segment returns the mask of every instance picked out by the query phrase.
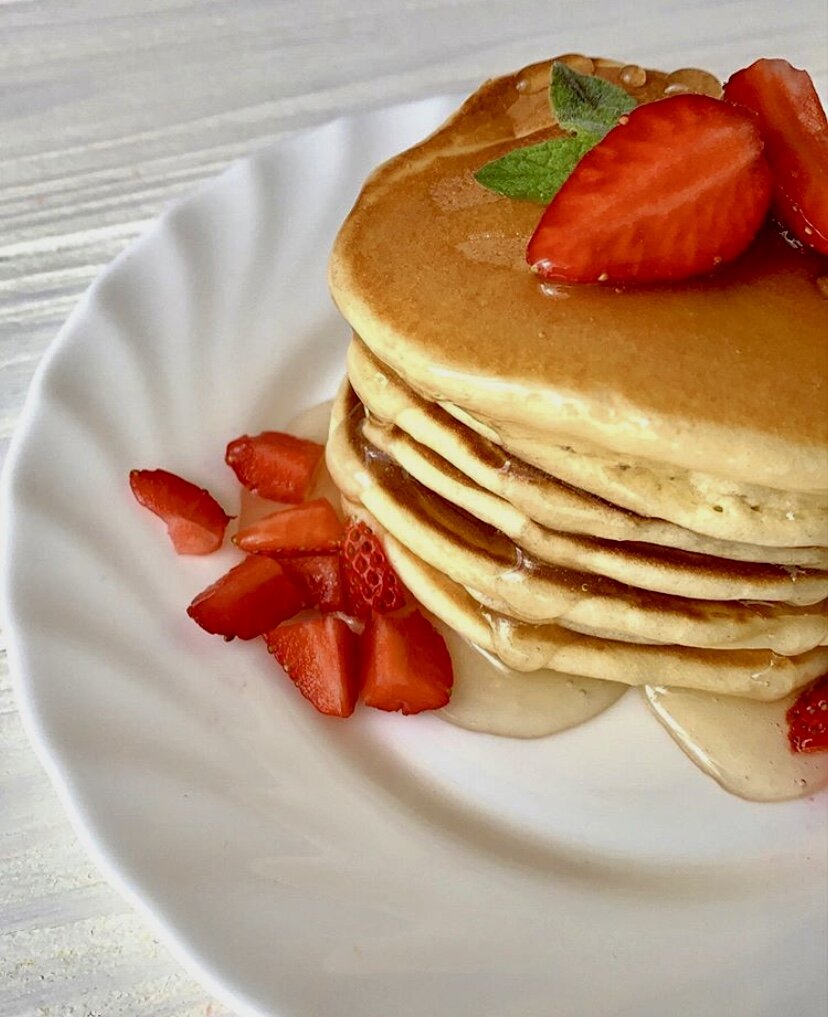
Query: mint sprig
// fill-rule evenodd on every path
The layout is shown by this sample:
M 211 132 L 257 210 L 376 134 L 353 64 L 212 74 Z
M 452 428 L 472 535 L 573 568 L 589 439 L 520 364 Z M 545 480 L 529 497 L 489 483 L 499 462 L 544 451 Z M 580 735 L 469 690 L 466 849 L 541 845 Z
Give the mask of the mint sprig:
M 516 149 L 499 158 L 484 165 L 475 175 L 475 179 L 484 186 L 500 194 L 516 199 L 548 204 L 583 156 L 595 143 L 590 137 L 576 135 L 570 137 L 555 139 Z
M 475 179 L 485 187 L 507 197 L 548 204 L 585 153 L 601 140 L 622 115 L 636 107 L 636 101 L 622 89 L 600 78 L 578 73 L 563 63 L 555 62 L 552 68 L 549 92 L 549 99 L 553 114 L 562 128 L 573 133 L 567 136 L 516 149 L 486 164 L 475 173 Z
M 556 62 L 553 67 L 549 93 L 551 107 L 561 127 L 579 134 L 594 135 L 597 143 L 617 122 L 620 116 L 631 111 L 636 105 L 636 101 L 624 90 L 600 77 L 578 73 L 565 64 Z

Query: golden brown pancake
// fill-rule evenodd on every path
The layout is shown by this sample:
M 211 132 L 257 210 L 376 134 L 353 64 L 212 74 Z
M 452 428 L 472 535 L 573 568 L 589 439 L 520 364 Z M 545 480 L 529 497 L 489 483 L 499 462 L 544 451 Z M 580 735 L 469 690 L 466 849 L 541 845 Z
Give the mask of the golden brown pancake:
M 721 476 L 728 481 L 805 494 L 828 491 L 828 306 L 815 281 L 826 272 L 825 258 L 792 247 L 772 229 L 765 229 L 743 256 L 709 276 L 676 283 L 623 289 L 601 286 L 544 287 L 528 269 L 522 255 L 540 215 L 540 206 L 495 195 L 474 182 L 475 170 L 518 144 L 532 143 L 561 133 L 549 114 L 545 85 L 548 63 L 486 83 L 429 139 L 383 165 L 371 176 L 337 238 L 330 265 L 331 289 L 343 314 L 376 355 L 427 399 L 451 403 L 489 423 L 529 435 L 541 444 L 546 436 L 565 437 L 606 451 Z M 596 59 L 593 72 L 626 88 L 640 102 L 663 96 L 666 75 L 648 70 L 645 84 L 636 90 L 621 81 L 619 64 Z
M 387 455 L 421 485 L 481 521 L 495 527 L 529 555 L 553 565 L 600 574 L 643 589 L 691 598 L 728 600 L 744 599 L 802 604 L 815 603 L 828 597 L 828 572 L 793 569 L 778 565 L 733 561 L 651 545 L 633 544 L 574 535 L 540 526 L 505 500 L 485 491 L 435 453 L 417 443 L 394 425 L 382 425 L 374 416 L 361 427 L 365 440 Z
M 389 534 L 384 534 L 386 551 L 397 574 L 421 604 L 473 644 L 492 652 L 515 670 L 533 672 L 543 668 L 632 685 L 661 685 L 669 687 L 689 688 L 752 699 L 771 701 L 780 699 L 822 675 L 828 667 L 828 648 L 819 648 L 790 659 L 765 650 L 707 650 L 664 645 L 640 645 L 593 638 L 552 625 L 528 625 L 482 607 L 463 587 L 421 560 Z M 365 508 L 345 500 L 348 513 L 364 520 L 379 534 L 383 529 Z
M 349 499 L 362 503 L 388 532 L 420 558 L 460 583 L 485 605 L 519 620 L 535 623 L 553 622 L 572 630 L 634 643 L 670 643 L 699 648 L 767 648 L 788 656 L 803 653 L 828 640 L 828 620 L 823 603 L 807 606 L 698 600 L 647 591 L 605 576 L 544 562 L 520 548 L 497 529 L 482 522 L 424 487 L 364 438 L 364 420 L 355 412 L 354 395 L 344 385 L 332 411 L 332 425 L 339 421 L 328 443 L 328 465 L 335 483 Z M 634 557 L 627 567 L 634 573 Z
M 407 387 L 399 376 L 382 364 L 356 336 L 348 348 L 347 364 L 350 382 L 373 418 L 396 427 L 421 447 L 435 453 L 484 489 L 504 499 L 530 519 L 555 529 L 618 541 L 636 541 L 732 560 L 828 570 L 828 547 L 816 545 L 793 546 L 810 535 L 825 536 L 828 507 L 821 498 L 818 510 L 806 518 L 783 500 L 775 512 L 737 492 L 709 499 L 698 475 L 691 486 L 686 470 L 681 488 L 653 485 L 649 476 L 641 484 L 641 473 L 615 463 L 611 478 L 591 458 L 558 449 L 558 459 L 562 461 L 564 477 L 548 473 L 505 450 L 500 444 L 459 420 L 456 408 L 450 414 L 445 407 L 424 399 Z M 605 490 L 624 484 L 628 495 L 634 496 L 646 513 L 642 515 L 582 488 L 577 481 Z M 783 540 L 782 547 L 759 543 L 763 539 Z M 710 534 L 740 533 L 740 541 Z M 796 568 L 789 573 L 792 580 L 799 574 Z M 686 523 L 670 522 L 663 515 Z

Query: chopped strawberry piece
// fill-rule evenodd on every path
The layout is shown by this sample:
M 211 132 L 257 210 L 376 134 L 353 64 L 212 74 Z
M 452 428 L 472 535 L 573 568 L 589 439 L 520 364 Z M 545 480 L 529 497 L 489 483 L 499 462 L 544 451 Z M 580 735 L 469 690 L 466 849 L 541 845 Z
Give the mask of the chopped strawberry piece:
M 381 543 L 378 538 L 365 523 L 352 520 L 346 528 L 342 548 L 342 558 L 350 612 L 359 617 L 366 618 L 373 612 L 385 613 L 399 609 L 405 605 L 405 594 L 397 576 L 388 561 Z
M 757 115 L 767 158 L 774 176 L 774 205 L 777 216 L 802 243 L 828 255 L 828 121 L 809 74 L 780 59 L 761 59 L 732 76 L 725 86 L 724 99 L 752 110 Z
M 452 662 L 444 639 L 422 614 L 415 612 L 404 617 L 375 615 L 370 619 L 363 634 L 362 671 L 362 698 L 365 705 L 389 711 L 401 710 L 404 715 L 443 707 L 448 703 L 453 682 Z
M 828 751 L 828 673 L 805 689 L 787 712 L 786 717 L 788 724 L 788 736 L 792 752 L 811 752 Z
M 317 555 L 332 552 L 338 548 L 343 532 L 343 525 L 330 503 L 325 499 L 321 498 L 295 507 L 277 511 L 259 520 L 236 534 L 233 540 L 244 551 L 291 557 L 304 554 Z
M 339 555 L 312 556 L 279 559 L 283 569 L 303 592 L 309 606 L 313 606 L 326 613 L 346 610 L 346 606 L 341 564 Z
M 129 478 L 132 492 L 139 503 L 161 518 L 166 523 L 169 536 L 178 554 L 208 554 L 218 549 L 222 544 L 225 530 L 230 518 L 209 492 L 175 474 L 162 469 L 148 470 L 131 470 Z
M 264 633 L 295 614 L 306 606 L 304 594 L 288 576 L 278 562 L 266 557 L 249 556 L 193 599 L 187 610 L 188 615 L 208 632 L 229 638 L 251 639 Z
M 315 471 L 324 452 L 323 445 L 280 432 L 266 431 L 254 436 L 244 435 L 230 442 L 226 450 L 225 461 L 234 471 L 243 486 L 264 498 L 280 502 L 301 503 L 307 495 Z
M 281 626 L 265 634 L 268 648 L 305 698 L 320 712 L 331 716 L 348 717 L 354 712 L 358 690 L 358 638 L 343 620 L 332 616 L 327 616 Z
M 619 122 L 579 163 L 550 203 L 527 247 L 527 261 L 541 276 L 573 282 L 639 283 L 680 279 L 707 272 L 741 254 L 755 236 L 767 213 L 771 194 L 771 174 L 762 152 L 762 141 L 753 117 L 734 106 L 705 96 L 687 94 L 671 97 L 637 107 Z

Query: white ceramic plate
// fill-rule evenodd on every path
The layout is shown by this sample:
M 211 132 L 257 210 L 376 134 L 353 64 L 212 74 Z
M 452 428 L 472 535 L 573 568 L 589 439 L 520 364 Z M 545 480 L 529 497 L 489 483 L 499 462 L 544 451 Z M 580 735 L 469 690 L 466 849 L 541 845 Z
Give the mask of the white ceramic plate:
M 134 503 L 127 482 L 129 468 L 163 466 L 207 485 L 230 508 L 239 494 L 222 456 L 226 441 L 240 432 L 284 425 L 297 411 L 330 395 L 341 375 L 348 330 L 331 307 L 324 280 L 329 243 L 365 175 L 378 161 L 428 132 L 455 104 L 447 98 L 375 112 L 299 134 L 239 164 L 167 215 L 94 284 L 46 357 L 35 382 L 9 461 L 5 490 L 5 609 L 20 704 L 31 735 L 74 820 L 100 865 L 212 991 L 243 1013 L 287 1017 L 646 1017 L 715 1015 L 820 1017 L 825 1011 L 825 801 L 758 806 L 730 797 L 691 765 L 633 696 L 585 727 L 543 741 L 519 742 L 463 732 L 429 716 L 407 719 L 363 710 L 347 723 L 325 719 L 310 710 L 257 644 L 226 644 L 199 631 L 183 613 L 191 597 L 235 560 L 231 550 L 203 559 L 176 558 L 161 528 Z

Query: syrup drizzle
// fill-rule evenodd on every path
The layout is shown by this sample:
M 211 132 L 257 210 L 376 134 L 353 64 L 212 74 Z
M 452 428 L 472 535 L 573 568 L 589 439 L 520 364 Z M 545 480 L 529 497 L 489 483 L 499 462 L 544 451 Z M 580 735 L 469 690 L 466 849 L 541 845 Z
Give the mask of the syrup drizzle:
M 440 711 L 440 716 L 455 725 L 471 730 L 509 737 L 532 738 L 547 736 L 578 725 L 596 716 L 614 704 L 628 689 L 622 684 L 562 674 L 546 669 L 528 673 L 512 670 L 493 655 L 468 641 L 432 616 L 432 621 L 446 640 L 454 669 L 454 686 L 450 703 Z
M 682 689 L 651 686 L 641 690 L 650 709 L 689 758 L 730 793 L 752 801 L 771 802 L 810 796 L 828 785 L 828 753 L 793 753 L 788 745 L 786 713 L 797 697 L 796 693 L 775 702 L 763 702 Z
M 637 65 L 625 65 L 619 73 L 620 79 L 624 85 L 634 88 L 639 88 L 646 84 L 647 78 L 647 73 L 645 69 Z
M 706 71 L 696 68 L 681 68 L 668 75 L 664 89 L 665 96 L 686 93 L 690 92 L 709 96 L 713 98 L 720 98 L 723 93 L 722 84 L 715 76 Z

